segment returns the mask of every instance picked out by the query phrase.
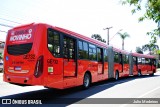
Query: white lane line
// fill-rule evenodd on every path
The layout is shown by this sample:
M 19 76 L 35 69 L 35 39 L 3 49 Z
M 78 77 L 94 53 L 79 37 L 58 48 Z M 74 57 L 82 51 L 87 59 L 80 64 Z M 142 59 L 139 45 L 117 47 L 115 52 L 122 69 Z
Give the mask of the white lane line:
M 139 98 L 141 98 L 148 94 L 149 94 L 155 91 L 156 90 L 160 89 L 160 85 L 159 87 L 155 88 L 154 89 L 147 92 L 138 97 Z
M 155 88 L 154 89 L 147 92 L 143 94 L 136 98 L 141 98 L 159 89 L 160 89 L 160 85 L 159 87 Z M 119 107 L 124 107 L 130 104 L 124 104 Z

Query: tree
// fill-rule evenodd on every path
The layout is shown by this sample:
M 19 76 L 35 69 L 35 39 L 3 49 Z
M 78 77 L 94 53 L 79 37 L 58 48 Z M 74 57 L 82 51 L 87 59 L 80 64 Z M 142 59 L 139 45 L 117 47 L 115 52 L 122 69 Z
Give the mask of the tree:
M 104 39 L 103 38 L 102 42 L 106 43 L 106 40 Z
M 118 35 L 120 35 L 120 37 L 122 40 L 122 48 L 124 51 L 124 41 L 127 37 L 131 37 L 130 36 L 127 32 L 121 33 L 119 31 Z
M 157 45 L 146 44 L 142 46 L 142 49 L 145 53 L 145 51 L 149 51 L 149 54 L 154 54 L 152 53 L 156 50 L 159 50 L 159 46 Z
M 106 40 L 105 39 L 101 39 L 103 38 L 98 34 L 94 34 L 90 37 L 93 38 L 102 42 L 106 43 Z
M 142 16 L 137 20 L 142 21 L 146 19 L 153 20 L 158 25 L 159 22 L 160 24 L 160 0 L 146 0 L 145 9 L 146 10 L 143 16 Z M 141 10 L 143 6 L 143 2 L 141 2 L 145 0 L 121 0 L 122 5 L 127 4 L 131 5 L 129 6 L 133 6 L 135 7 L 131 10 L 132 14 L 136 13 L 136 12 Z M 153 30 L 154 31 L 146 32 L 148 33 L 146 34 L 151 36 L 151 39 L 150 44 L 154 44 L 158 41 L 155 39 L 157 39 L 156 37 L 160 36 L 160 27 L 158 27 Z
M 136 47 L 136 52 L 142 54 L 143 54 L 143 52 L 142 48 L 138 47 Z

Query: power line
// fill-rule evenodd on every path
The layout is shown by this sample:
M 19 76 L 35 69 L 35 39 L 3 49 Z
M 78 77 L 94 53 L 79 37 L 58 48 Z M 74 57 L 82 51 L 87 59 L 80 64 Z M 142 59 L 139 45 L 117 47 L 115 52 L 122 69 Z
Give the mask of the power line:
M 0 18 L 1 20 L 5 20 L 6 21 L 15 23 L 20 24 L 21 24 L 21 23 L 13 21 L 6 19 Z
M 117 34 L 124 29 L 120 29 L 116 34 L 112 36 L 112 38 L 108 41 L 111 41 L 115 36 Z
M 9 25 L 3 24 L 0 23 L 0 26 L 9 27 L 9 28 L 13 28 L 14 27 Z

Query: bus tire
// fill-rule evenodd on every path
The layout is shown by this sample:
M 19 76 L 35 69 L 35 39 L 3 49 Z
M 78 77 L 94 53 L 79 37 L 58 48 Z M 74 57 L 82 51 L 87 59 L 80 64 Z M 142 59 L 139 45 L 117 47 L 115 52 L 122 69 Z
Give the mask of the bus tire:
M 115 76 L 115 80 L 118 80 L 119 78 L 119 73 L 120 72 L 116 71 Z
M 90 87 L 91 81 L 91 75 L 90 77 L 89 73 L 85 73 L 83 81 L 83 88 L 86 89 Z
M 155 72 L 155 71 L 154 69 L 153 72 L 150 74 L 148 75 L 153 76 Z
M 138 70 L 138 76 L 141 76 L 142 75 L 140 70 Z

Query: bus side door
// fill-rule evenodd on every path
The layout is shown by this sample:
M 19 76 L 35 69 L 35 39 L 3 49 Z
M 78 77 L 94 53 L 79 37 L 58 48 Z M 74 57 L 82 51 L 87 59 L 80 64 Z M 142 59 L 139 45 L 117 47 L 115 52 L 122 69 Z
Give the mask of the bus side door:
M 97 48 L 98 56 L 98 74 L 103 74 L 104 72 L 104 67 L 103 54 L 103 49 L 101 48 Z
M 67 36 L 64 36 L 63 43 L 63 48 L 64 62 L 64 77 L 71 77 L 76 76 L 76 40 Z
M 120 53 L 119 56 L 119 72 L 122 73 L 123 71 L 123 65 L 124 67 L 123 60 L 123 54 Z

